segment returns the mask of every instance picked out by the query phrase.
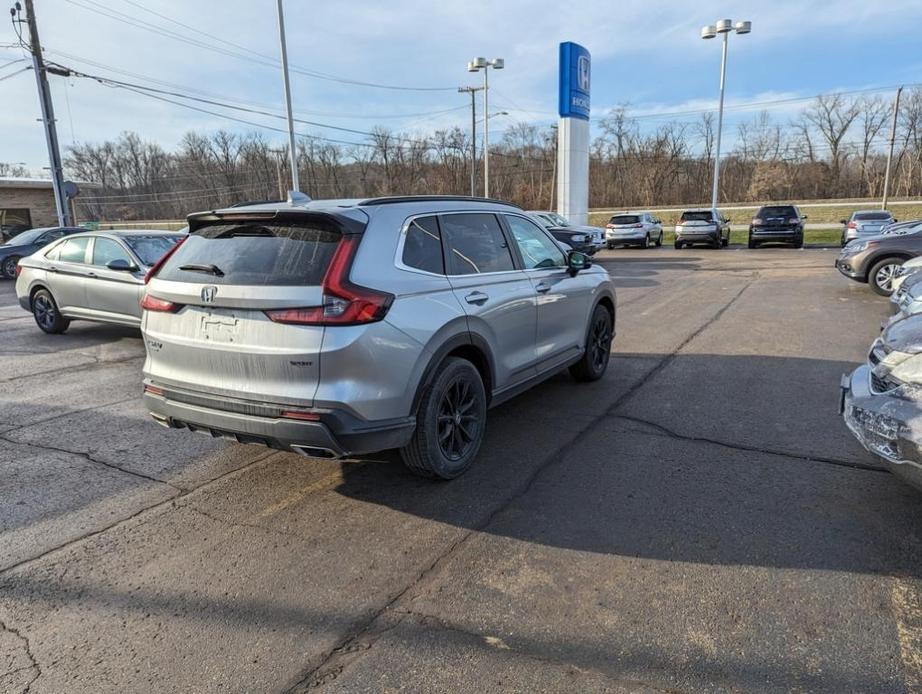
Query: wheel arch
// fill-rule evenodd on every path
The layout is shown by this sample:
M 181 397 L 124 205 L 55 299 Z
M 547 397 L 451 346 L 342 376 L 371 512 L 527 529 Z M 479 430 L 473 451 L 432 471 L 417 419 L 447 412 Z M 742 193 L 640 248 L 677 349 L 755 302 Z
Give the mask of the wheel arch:
M 911 253 L 904 251 L 881 251 L 873 256 L 866 262 L 864 276 L 866 282 L 870 282 L 871 279 L 870 274 L 872 269 L 879 263 L 884 260 L 892 258 L 901 260 L 904 262 L 911 259 L 915 256 Z
M 412 403 L 411 414 L 416 415 L 424 391 L 432 376 L 446 359 L 453 356 L 461 357 L 471 362 L 479 372 L 484 384 L 488 408 L 492 395 L 493 385 L 495 381 L 495 363 L 492 353 L 486 340 L 477 334 L 468 332 L 451 337 L 434 350 L 418 382 Z

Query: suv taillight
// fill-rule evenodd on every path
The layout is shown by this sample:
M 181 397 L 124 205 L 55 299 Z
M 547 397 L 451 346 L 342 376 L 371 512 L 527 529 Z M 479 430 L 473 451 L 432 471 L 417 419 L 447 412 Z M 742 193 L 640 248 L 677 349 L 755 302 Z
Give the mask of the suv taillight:
M 323 302 L 321 306 L 313 307 L 277 309 L 264 311 L 273 322 L 289 324 L 310 325 L 355 325 L 379 321 L 385 317 L 395 297 L 391 294 L 371 289 L 354 284 L 348 279 L 352 264 L 361 239 L 361 235 L 344 235 L 338 245 L 322 282 Z
M 853 229 L 857 227 L 857 226 L 856 222 L 852 221 L 850 221 L 849 223 L 848 221 L 847 227 Z
M 160 269 L 171 256 L 184 242 L 189 237 L 183 237 L 158 260 L 156 262 L 145 275 L 144 280 L 145 284 L 149 283 L 151 279 L 155 276 Z
M 15 275 L 15 279 L 19 277 L 22 271 L 21 261 L 16 264 L 14 273 Z
M 151 296 L 150 294 L 145 293 L 139 305 L 143 310 L 155 312 L 177 312 L 183 305 L 166 300 Z

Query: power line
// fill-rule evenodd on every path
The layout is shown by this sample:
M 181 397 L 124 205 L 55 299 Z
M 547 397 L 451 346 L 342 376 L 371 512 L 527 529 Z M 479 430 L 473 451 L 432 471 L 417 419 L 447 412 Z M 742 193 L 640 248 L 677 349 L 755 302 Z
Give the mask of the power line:
M 77 0 L 65 0 L 70 4 L 123 23 L 170 38 L 188 45 L 192 45 L 228 56 L 275 68 L 280 64 L 277 59 L 208 33 L 199 28 L 188 25 L 146 8 L 137 3 L 129 3 L 191 31 L 198 35 L 207 36 L 218 42 L 231 46 L 237 50 L 225 49 L 156 25 L 133 16 L 105 6 L 94 0 L 84 0 L 92 5 L 88 6 Z M 456 87 L 418 87 L 386 84 L 357 80 L 307 69 L 292 64 L 289 71 L 317 79 L 350 85 L 401 91 L 437 92 L 442 91 L 455 91 Z
M 4 81 L 18 75 L 28 71 L 32 69 L 31 66 L 27 66 L 20 69 L 4 76 L 0 77 L 0 82 Z

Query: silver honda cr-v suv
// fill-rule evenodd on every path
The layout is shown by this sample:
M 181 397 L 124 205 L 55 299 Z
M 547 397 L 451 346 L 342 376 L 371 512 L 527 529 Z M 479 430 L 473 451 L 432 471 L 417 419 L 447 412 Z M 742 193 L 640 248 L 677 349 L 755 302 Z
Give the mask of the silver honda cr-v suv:
M 598 380 L 607 368 L 614 329 L 615 293 L 607 272 L 581 253 L 563 251 L 548 233 L 514 205 L 490 200 L 450 197 L 414 197 L 317 201 L 293 193 L 287 203 L 263 204 L 190 215 L 190 236 L 149 272 L 142 324 L 147 355 L 144 367 L 144 399 L 153 417 L 162 424 L 320 457 L 337 457 L 398 447 L 409 469 L 427 477 L 454 478 L 470 467 L 484 436 L 486 410 L 567 367 L 578 381 Z

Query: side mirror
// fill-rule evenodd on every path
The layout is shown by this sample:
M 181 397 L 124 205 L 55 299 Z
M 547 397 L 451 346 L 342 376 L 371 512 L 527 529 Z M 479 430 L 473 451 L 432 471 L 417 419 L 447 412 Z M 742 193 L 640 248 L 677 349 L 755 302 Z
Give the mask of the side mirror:
M 839 222 L 840 224 L 845 225 L 849 222 L 848 221 L 844 219 L 840 219 Z
M 892 223 L 897 223 L 899 220 L 895 218 L 893 218 L 892 221 Z
M 579 271 L 586 269 L 591 266 L 591 258 L 586 254 L 576 251 L 569 251 L 567 258 L 567 262 L 569 274 L 574 277 L 578 274 Z
M 808 217 L 808 215 L 801 215 L 801 219 L 804 220 L 806 220 Z
M 118 271 L 126 271 L 130 272 L 138 269 L 136 265 L 124 258 L 117 258 L 108 262 L 106 266 L 109 270 Z

